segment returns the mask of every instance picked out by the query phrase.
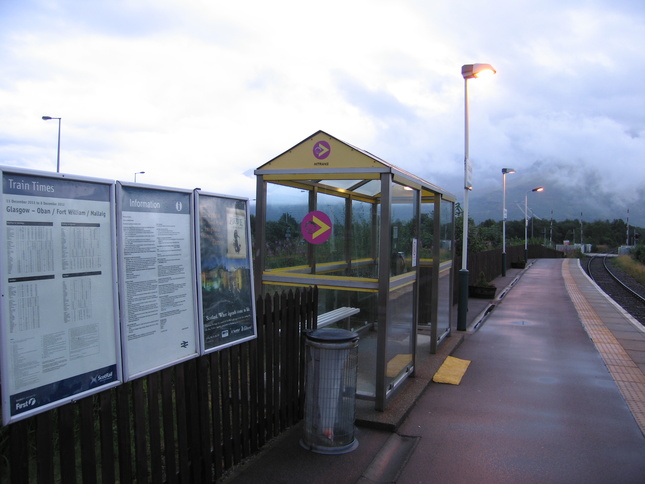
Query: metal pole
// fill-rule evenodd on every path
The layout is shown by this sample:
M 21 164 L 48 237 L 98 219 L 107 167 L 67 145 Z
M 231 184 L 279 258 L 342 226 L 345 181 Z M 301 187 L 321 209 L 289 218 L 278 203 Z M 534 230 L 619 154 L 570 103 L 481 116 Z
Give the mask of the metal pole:
M 506 211 L 506 173 L 503 169 L 503 239 L 502 262 L 502 271 L 501 273 L 503 277 L 506 276 L 506 220 L 507 216 Z
M 469 274 L 467 268 L 468 230 L 468 198 L 470 189 L 468 173 L 469 169 L 469 114 L 468 91 L 468 81 L 465 77 L 464 81 L 465 117 L 465 147 L 464 170 L 464 199 L 463 222 L 462 249 L 462 266 L 459 275 L 459 290 L 458 313 L 457 329 L 464 332 L 467 328 L 468 296 L 468 284 Z
M 524 258 L 525 262 L 528 262 L 528 241 L 527 236 L 528 236 L 527 232 L 528 222 L 528 208 L 527 202 L 528 196 L 528 192 L 526 192 L 525 195 L 525 210 L 524 208 L 525 216 L 525 251 Z
M 57 157 L 57 173 L 61 172 L 60 171 L 60 145 L 61 125 L 61 119 L 59 116 L 58 121 L 58 138 Z

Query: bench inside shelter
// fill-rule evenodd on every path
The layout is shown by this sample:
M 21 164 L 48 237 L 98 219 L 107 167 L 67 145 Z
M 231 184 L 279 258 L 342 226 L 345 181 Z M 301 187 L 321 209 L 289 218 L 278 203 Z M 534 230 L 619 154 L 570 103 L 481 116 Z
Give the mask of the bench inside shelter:
M 341 307 L 318 315 L 317 320 L 317 327 L 322 328 L 333 324 L 341 320 L 347 319 L 347 327 L 349 327 L 349 317 L 360 312 L 360 308 L 346 307 Z

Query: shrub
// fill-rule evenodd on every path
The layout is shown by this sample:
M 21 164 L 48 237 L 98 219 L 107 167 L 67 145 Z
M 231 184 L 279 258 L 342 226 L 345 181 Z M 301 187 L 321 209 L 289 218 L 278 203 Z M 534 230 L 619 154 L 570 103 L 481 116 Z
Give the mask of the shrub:
M 645 245 L 639 245 L 635 247 L 635 248 L 631 250 L 631 254 L 634 259 L 642 264 L 645 264 Z

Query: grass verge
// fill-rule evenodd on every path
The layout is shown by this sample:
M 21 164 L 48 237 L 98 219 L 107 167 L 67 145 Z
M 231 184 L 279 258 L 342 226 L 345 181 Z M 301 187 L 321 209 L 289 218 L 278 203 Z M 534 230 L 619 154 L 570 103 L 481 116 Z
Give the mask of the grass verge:
M 640 283 L 645 285 L 645 265 L 640 263 L 628 255 L 622 255 L 616 258 L 616 263 L 620 269 L 630 275 Z

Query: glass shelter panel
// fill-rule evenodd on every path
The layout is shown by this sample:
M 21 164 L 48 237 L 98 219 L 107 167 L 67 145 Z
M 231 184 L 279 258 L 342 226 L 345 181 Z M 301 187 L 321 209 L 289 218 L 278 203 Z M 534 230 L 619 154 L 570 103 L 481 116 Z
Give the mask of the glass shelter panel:
M 327 289 L 319 288 L 319 314 L 324 314 L 337 308 L 345 307 L 356 308 L 358 312 L 327 327 L 336 327 L 357 332 L 359 336 L 358 358 L 359 358 L 357 381 L 357 393 L 364 397 L 373 398 L 375 394 L 375 379 L 376 365 L 377 335 L 375 323 L 377 319 L 377 293 L 373 292 Z
M 378 250 L 381 207 L 378 198 L 370 199 L 363 196 L 356 198 L 340 193 L 336 195 L 323 187 L 325 181 L 315 180 L 302 180 L 291 186 L 275 183 L 267 183 L 266 222 L 266 270 L 273 274 L 281 274 L 288 278 L 284 283 L 272 282 L 269 290 L 279 292 L 291 290 L 294 285 L 318 285 L 318 309 L 319 321 L 329 313 L 340 308 L 346 308 L 352 311 L 351 315 L 337 320 L 327 321 L 319 327 L 336 327 L 358 332 L 360 336 L 357 394 L 372 400 L 375 396 L 376 380 L 377 331 L 376 331 L 378 299 L 375 287 L 378 274 Z M 331 223 L 331 233 L 324 243 L 312 244 L 304 237 L 302 222 L 313 211 L 325 214 Z M 374 289 L 353 289 L 352 285 L 357 279 L 359 283 L 370 280 Z M 349 187 L 356 185 L 358 180 L 334 180 L 338 185 Z M 330 287 L 331 283 L 340 284 L 347 286 L 338 288 Z
M 316 210 L 322 212 L 328 216 L 331 223 L 331 235 L 325 243 L 312 246 L 315 250 L 315 259 L 317 266 L 317 272 L 324 272 L 336 275 L 343 275 L 345 265 L 346 253 L 345 255 L 347 230 L 345 226 L 346 206 L 345 198 L 318 193 L 316 203 Z M 330 267 L 325 268 L 325 264 L 330 264 Z
M 415 340 L 413 336 L 414 326 L 414 295 L 416 282 L 399 287 L 389 293 L 390 315 L 387 330 L 386 353 L 386 386 L 390 386 L 398 377 L 408 371 L 412 364 L 415 347 Z
M 418 324 L 420 329 L 430 330 L 432 324 L 435 317 L 433 313 L 433 290 L 435 263 L 433 255 L 435 249 L 434 245 L 435 241 L 434 233 L 435 223 L 434 219 L 435 211 L 434 199 L 421 204 L 419 244 L 419 317 Z
M 266 252 L 266 269 L 289 268 L 301 267 L 307 264 L 307 245 L 301 234 L 300 222 L 308 211 L 308 192 L 297 188 L 269 183 L 267 197 L 267 215 L 265 224 L 266 238 L 265 248 Z
M 413 265 L 411 259 L 413 251 L 413 245 L 417 239 L 417 226 L 415 214 L 415 196 L 416 191 L 407 189 L 398 183 L 393 185 L 392 199 L 391 248 L 392 246 L 391 276 L 399 275 L 412 270 Z
M 448 201 L 442 200 L 440 214 L 441 219 L 440 228 L 441 233 L 440 236 L 440 257 L 438 306 L 437 339 L 439 340 L 448 335 L 450 331 L 450 324 L 452 316 L 452 308 L 453 250 L 454 221 L 453 216 L 453 203 Z
M 390 264 L 390 289 L 388 297 L 388 314 L 385 358 L 386 366 L 386 387 L 390 387 L 398 377 L 409 371 L 413 363 L 416 341 L 415 337 L 416 267 L 415 256 L 418 237 L 417 224 L 417 210 L 416 205 L 418 192 L 402 185 L 394 183 L 392 189 L 391 241 L 392 253 Z
M 440 226 L 441 230 L 440 239 L 440 244 L 441 261 L 452 261 L 454 257 L 454 202 L 443 200 L 441 201 Z
M 351 270 L 348 275 L 355 277 L 378 278 L 377 269 L 378 240 L 380 205 L 352 199 L 351 206 L 352 219 L 351 242 L 350 252 L 351 254 Z

